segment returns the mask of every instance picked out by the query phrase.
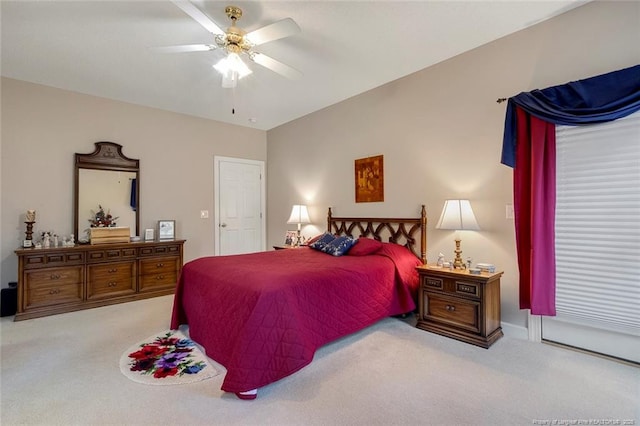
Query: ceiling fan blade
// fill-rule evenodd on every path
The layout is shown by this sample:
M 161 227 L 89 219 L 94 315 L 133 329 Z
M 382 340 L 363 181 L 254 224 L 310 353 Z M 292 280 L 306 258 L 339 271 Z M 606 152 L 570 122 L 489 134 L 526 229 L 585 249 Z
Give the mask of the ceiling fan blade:
M 288 78 L 293 80 L 301 78 L 303 75 L 301 72 L 270 57 L 260 53 L 254 52 L 250 57 L 253 61 L 275 72 Z
M 196 21 L 206 29 L 215 35 L 223 35 L 226 33 L 217 25 L 206 15 L 193 5 L 193 4 L 186 0 L 171 0 L 175 5 Z
M 181 45 L 171 46 L 153 47 L 152 50 L 157 52 L 164 53 L 182 53 L 187 52 L 210 51 L 219 48 L 215 45 L 203 44 L 193 44 L 191 45 Z
M 247 40 L 254 45 L 258 45 L 293 35 L 301 31 L 301 29 L 293 19 L 289 18 L 285 18 L 285 19 L 278 21 L 248 33 L 245 36 L 245 40 Z

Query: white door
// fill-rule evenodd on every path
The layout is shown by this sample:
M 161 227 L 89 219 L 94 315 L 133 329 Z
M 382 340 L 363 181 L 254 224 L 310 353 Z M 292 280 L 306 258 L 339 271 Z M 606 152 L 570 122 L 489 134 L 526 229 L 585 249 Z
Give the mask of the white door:
M 214 227 L 215 255 L 222 255 L 240 254 L 261 251 L 265 250 L 266 241 L 265 230 L 265 207 L 264 162 L 260 161 L 215 156 L 214 161 L 214 169 L 216 196 L 215 223 Z

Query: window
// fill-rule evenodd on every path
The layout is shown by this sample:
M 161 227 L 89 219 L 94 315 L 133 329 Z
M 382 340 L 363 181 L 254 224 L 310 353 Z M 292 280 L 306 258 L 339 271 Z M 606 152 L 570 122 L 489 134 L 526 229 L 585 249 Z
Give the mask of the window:
M 604 124 L 584 126 L 557 126 L 556 203 L 556 320 L 543 321 L 543 339 L 560 341 L 554 334 L 552 322 L 557 321 L 572 324 L 582 329 L 593 329 L 598 337 L 580 339 L 588 342 L 595 339 L 594 346 L 585 348 L 606 354 L 609 346 L 618 346 L 611 355 L 627 359 L 640 358 L 640 112 L 628 117 Z M 602 335 L 622 337 L 623 341 L 615 343 L 602 342 Z M 585 347 L 571 339 L 562 343 Z M 561 334 L 576 334 L 574 329 Z

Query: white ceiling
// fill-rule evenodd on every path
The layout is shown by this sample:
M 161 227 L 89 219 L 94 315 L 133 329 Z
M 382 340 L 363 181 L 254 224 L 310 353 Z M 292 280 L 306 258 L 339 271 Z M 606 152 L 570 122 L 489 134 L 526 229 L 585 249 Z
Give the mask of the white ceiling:
M 229 4 L 240 6 L 244 13 L 237 25 L 249 32 L 286 17 L 292 17 L 302 29 L 301 33 L 259 46 L 254 49 L 303 72 L 303 79 L 292 81 L 250 62 L 253 74 L 241 80 L 235 89 L 222 89 L 218 73 L 212 68 L 217 58 L 214 52 L 158 53 L 153 47 L 187 44 L 212 43 L 212 35 L 170 1 L 1 1 L 1 70 L 3 76 L 98 96 L 259 129 L 267 130 L 457 55 L 586 3 L 582 0 L 548 1 L 319 1 L 192 1 L 195 5 L 222 28 L 230 26 L 223 9 Z

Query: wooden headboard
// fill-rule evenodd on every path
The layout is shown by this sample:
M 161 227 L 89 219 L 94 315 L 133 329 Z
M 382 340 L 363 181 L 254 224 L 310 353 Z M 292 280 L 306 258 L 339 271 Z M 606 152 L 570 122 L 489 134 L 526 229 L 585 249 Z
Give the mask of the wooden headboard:
M 333 217 L 331 207 L 328 210 L 328 232 L 339 235 L 345 235 L 353 237 L 367 237 L 382 241 L 386 238 L 387 241 L 405 246 L 425 264 L 427 263 L 427 258 L 426 227 L 427 223 L 425 206 L 422 205 L 420 218 L 357 218 Z M 416 234 L 419 232 L 420 243 L 419 254 L 418 254 Z

